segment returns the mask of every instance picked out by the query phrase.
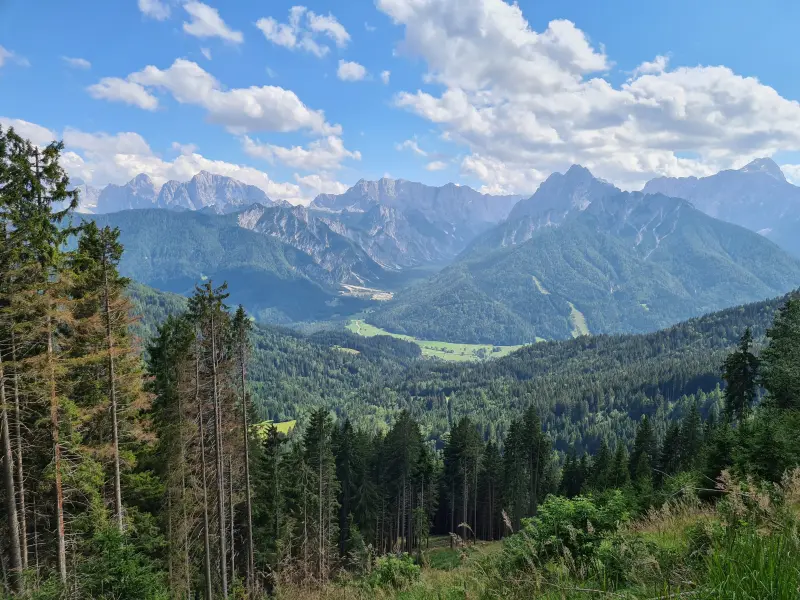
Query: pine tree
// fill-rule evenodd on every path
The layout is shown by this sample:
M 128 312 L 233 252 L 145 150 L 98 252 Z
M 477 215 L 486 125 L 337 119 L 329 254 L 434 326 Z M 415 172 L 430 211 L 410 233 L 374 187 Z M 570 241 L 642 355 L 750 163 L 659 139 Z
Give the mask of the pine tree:
M 246 577 L 248 589 L 252 594 L 254 590 L 255 564 L 253 530 L 253 519 L 252 492 L 250 472 L 250 443 L 248 417 L 251 408 L 247 385 L 247 365 L 250 347 L 249 336 L 251 324 L 241 304 L 235 314 L 232 325 L 240 376 L 240 395 L 244 457 L 244 480 L 246 499 L 247 555 L 247 562 Z
M 756 397 L 759 361 L 751 351 L 752 341 L 751 330 L 747 328 L 741 339 L 737 350 L 731 353 L 724 362 L 723 377 L 727 384 L 724 391 L 725 405 L 725 415 L 730 420 L 734 419 L 740 423 L 748 415 Z
M 644 477 L 650 477 L 652 474 L 652 469 L 654 465 L 654 460 L 657 455 L 657 444 L 654 431 L 647 415 L 645 415 L 640 422 L 637 430 L 633 448 L 629 460 L 631 480 L 636 481 Z
M 697 464 L 703 443 L 703 424 L 697 401 L 691 403 L 689 411 L 681 422 L 679 447 L 680 449 L 680 469 L 685 470 L 692 470 Z
M 779 409 L 800 410 L 800 298 L 791 298 L 776 314 L 773 325 L 767 332 L 768 345 L 762 353 L 762 366 L 761 381 L 768 394 L 769 403 Z
M 597 453 L 592 459 L 591 466 L 587 479 L 588 486 L 597 491 L 602 491 L 608 487 L 613 457 L 605 438 L 603 438 Z

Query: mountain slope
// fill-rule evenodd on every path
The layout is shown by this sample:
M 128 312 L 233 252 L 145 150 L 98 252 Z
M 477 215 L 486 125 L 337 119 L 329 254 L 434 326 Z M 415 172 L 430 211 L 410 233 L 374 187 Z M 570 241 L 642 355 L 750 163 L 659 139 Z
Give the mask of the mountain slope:
M 277 206 L 267 207 L 256 205 L 236 214 L 239 227 L 271 237 L 291 246 L 308 255 L 338 283 L 354 285 L 376 284 L 384 275 L 382 267 L 376 263 L 355 243 L 349 238 L 334 230 L 333 225 L 313 215 L 305 206 Z
M 435 187 L 409 181 L 384 178 L 378 181 L 361 181 L 341 195 L 322 194 L 315 198 L 310 207 L 323 217 L 341 224 L 341 233 L 356 241 L 377 262 L 391 268 L 401 268 L 452 259 L 478 235 L 503 220 L 519 197 L 513 196 L 493 196 L 482 194 L 468 187 L 451 184 Z
M 150 209 L 129 211 L 89 217 L 101 225 L 119 226 L 125 252 L 119 269 L 124 275 L 160 290 L 184 294 L 191 292 L 195 284 L 208 278 L 219 284 L 228 280 L 232 293 L 230 304 L 242 303 L 259 319 L 277 322 L 322 318 L 359 309 L 364 304 L 356 299 L 339 297 L 339 276 L 317 264 L 312 257 L 276 239 L 239 227 L 236 215 L 217 215 L 197 212 Z
M 476 241 L 454 264 L 421 285 L 400 292 L 393 301 L 369 316 L 367 320 L 381 327 L 427 339 L 481 343 L 511 344 L 528 342 L 537 337 L 559 339 L 586 333 L 647 332 L 706 312 L 782 294 L 800 285 L 800 264 L 763 236 L 707 216 L 682 199 L 609 190 L 606 184 L 587 188 L 584 170 L 571 169 L 565 176 L 553 176 L 561 191 L 551 196 L 554 186 L 547 183 L 527 202 L 529 208 L 516 223 L 510 219 Z M 525 224 L 526 235 L 511 240 L 507 235 Z M 548 215 L 560 214 L 557 224 Z
M 689 200 L 700 210 L 712 216 L 761 233 L 794 255 L 800 258 L 800 188 L 787 182 L 779 166 L 770 159 L 758 159 L 738 170 L 726 170 L 706 178 L 659 178 L 651 180 L 642 191 L 646 193 L 660 193 Z

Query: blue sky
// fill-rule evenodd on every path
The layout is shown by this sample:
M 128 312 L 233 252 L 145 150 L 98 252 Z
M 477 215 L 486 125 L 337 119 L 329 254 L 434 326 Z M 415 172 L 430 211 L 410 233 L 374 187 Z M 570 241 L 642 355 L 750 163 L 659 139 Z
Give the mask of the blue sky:
M 800 5 L 791 1 L 762 3 L 756 11 L 746 0 L 655 3 L 636 1 L 523 1 L 514 6 L 499 0 L 355 0 L 344 2 L 121 0 L 40 1 L 0 0 L 0 121 L 44 143 L 48 135 L 64 138 L 69 153 L 64 160 L 72 174 L 98 185 L 123 182 L 142 170 L 160 183 L 169 178 L 187 179 L 200 168 L 232 175 L 262 187 L 273 197 L 306 202 L 320 191 L 337 192 L 361 178 L 400 177 L 438 185 L 452 180 L 491 192 L 529 193 L 551 172 L 578 162 L 620 185 L 634 189 L 653 175 L 698 176 L 741 165 L 758 155 L 774 156 L 790 178 L 800 179 L 800 82 L 798 78 Z

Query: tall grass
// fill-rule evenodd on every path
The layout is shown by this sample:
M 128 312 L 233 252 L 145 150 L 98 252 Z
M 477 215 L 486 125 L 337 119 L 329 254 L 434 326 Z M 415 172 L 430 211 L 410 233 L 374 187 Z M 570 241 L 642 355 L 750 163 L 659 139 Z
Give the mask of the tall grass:
M 800 596 L 800 546 L 795 532 L 790 529 L 766 535 L 748 527 L 727 533 L 721 543 L 709 557 L 707 561 L 708 568 L 703 581 L 701 598 L 725 600 L 797 600 Z

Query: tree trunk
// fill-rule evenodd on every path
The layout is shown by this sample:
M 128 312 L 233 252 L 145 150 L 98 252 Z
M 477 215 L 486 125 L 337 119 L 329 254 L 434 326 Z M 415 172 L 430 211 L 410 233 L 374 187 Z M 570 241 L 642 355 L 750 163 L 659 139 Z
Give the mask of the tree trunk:
M 248 414 L 249 404 L 246 389 L 246 358 L 244 350 L 244 341 L 242 341 L 241 354 L 240 358 L 241 366 L 242 421 L 244 444 L 246 505 L 247 531 L 247 589 L 252 595 L 253 591 L 255 569 L 254 562 L 253 530 L 252 519 L 252 494 L 250 478 L 249 449 L 249 437 Z M 279 536 L 279 530 L 276 528 L 276 541 Z M 276 497 L 276 514 L 277 512 L 277 495 Z
M 66 540 L 65 536 L 64 505 L 61 470 L 61 451 L 59 427 L 59 405 L 56 387 L 55 361 L 54 356 L 52 322 L 51 317 L 48 313 L 47 318 L 47 359 L 49 370 L 50 402 L 50 411 L 54 456 L 57 525 L 58 557 L 60 580 L 63 585 L 67 585 Z
M 212 353 L 211 361 L 212 371 L 212 386 L 215 415 L 215 452 L 217 468 L 216 472 L 217 484 L 219 551 L 219 565 L 221 577 L 222 597 L 227 600 L 228 596 L 227 573 L 227 559 L 225 521 L 224 480 L 224 471 L 222 437 L 222 418 L 218 387 L 217 357 L 216 344 L 216 325 L 214 317 L 215 306 L 211 309 L 211 331 Z
M 16 448 L 17 459 L 16 463 L 17 469 L 17 490 L 19 497 L 19 512 L 22 559 L 22 568 L 27 570 L 29 559 L 27 532 L 27 522 L 26 499 L 24 480 L 23 449 L 22 444 L 21 421 L 21 407 L 20 403 L 18 369 L 16 361 L 16 339 L 12 326 L 11 335 L 11 343 L 12 359 L 14 366 L 13 386 L 15 413 L 15 426 Z
M 113 352 L 113 341 L 110 305 L 106 250 L 104 248 L 103 255 L 104 308 L 106 323 L 106 338 L 108 358 L 108 392 L 111 405 L 112 425 L 112 434 L 114 469 L 115 517 L 118 530 L 122 533 L 124 529 L 121 489 L 121 474 L 119 444 L 118 408 L 117 404 L 115 374 L 115 364 Z
M 19 525 L 17 512 L 15 483 L 14 478 L 14 465 L 5 390 L 5 378 L 2 361 L 2 356 L 0 356 L 0 414 L 2 421 L 0 434 L 3 446 L 3 474 L 9 534 L 9 545 L 11 580 L 11 585 L 16 592 L 21 594 L 23 591 L 22 562 Z
M 204 526 L 203 530 L 204 542 L 205 596 L 207 600 L 212 600 L 211 554 L 210 543 L 210 530 L 208 504 L 207 481 L 207 473 L 205 443 L 204 418 L 202 406 L 200 402 L 199 385 L 200 385 L 199 374 L 199 359 L 196 359 L 196 378 L 195 399 L 197 403 L 199 411 L 200 438 L 201 452 L 201 472 L 203 495 L 203 514 Z
M 235 521 L 233 480 L 232 458 L 229 456 L 228 474 L 229 472 L 229 502 L 230 518 L 229 522 L 230 538 L 230 559 L 231 577 L 235 578 L 235 547 L 234 538 L 235 530 L 234 525 Z

